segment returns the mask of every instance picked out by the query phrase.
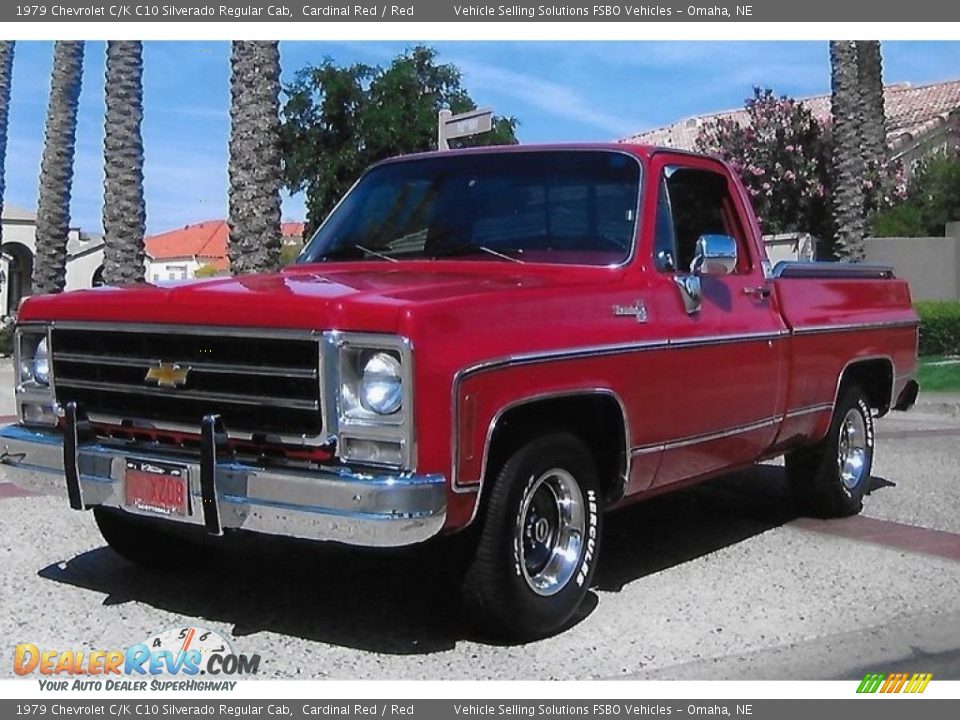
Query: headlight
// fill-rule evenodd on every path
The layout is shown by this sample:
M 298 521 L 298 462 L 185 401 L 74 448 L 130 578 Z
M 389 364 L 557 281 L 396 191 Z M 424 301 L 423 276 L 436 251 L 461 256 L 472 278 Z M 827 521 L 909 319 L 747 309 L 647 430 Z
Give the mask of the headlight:
M 20 383 L 32 384 L 44 387 L 50 386 L 50 359 L 46 336 L 29 335 L 25 333 L 21 336 L 20 345 L 20 356 L 19 379 Z
M 15 393 L 20 421 L 28 425 L 56 426 L 59 419 L 59 410 L 53 396 L 53 375 L 47 329 L 31 325 L 17 330 L 16 339 L 16 384 Z
M 360 385 L 360 398 L 364 407 L 380 415 L 389 415 L 400 409 L 402 402 L 403 388 L 400 367 L 400 362 L 398 358 L 386 352 L 377 352 L 370 357 L 364 365 L 361 376 Z
M 33 377 L 35 381 L 44 386 L 49 385 L 50 363 L 46 336 L 38 342 L 33 361 Z
M 384 334 L 331 331 L 325 334 L 321 354 L 321 367 L 323 424 L 329 439 L 336 442 L 336 456 L 345 462 L 407 469 L 412 471 L 416 467 L 414 427 L 414 379 L 412 346 L 406 338 Z

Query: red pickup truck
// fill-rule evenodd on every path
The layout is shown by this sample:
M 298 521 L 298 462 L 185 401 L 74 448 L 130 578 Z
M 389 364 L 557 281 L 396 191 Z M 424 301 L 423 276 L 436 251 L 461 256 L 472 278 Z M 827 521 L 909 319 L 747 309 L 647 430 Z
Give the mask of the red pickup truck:
M 470 528 L 475 555 L 463 576 L 464 597 L 472 617 L 494 632 L 523 639 L 560 630 L 586 595 L 600 554 L 604 511 L 785 454 L 788 482 L 809 511 L 827 516 L 857 513 L 868 486 L 874 449 L 874 417 L 915 402 L 918 325 L 907 285 L 888 268 L 858 264 L 783 263 L 770 267 L 747 195 L 735 175 L 718 160 L 659 148 L 618 144 L 504 148 L 426 154 L 390 160 L 370 169 L 335 209 L 292 266 L 279 273 L 85 291 L 31 298 L 22 306 L 16 337 L 16 393 L 19 422 L 0 431 L 2 457 L 30 487 L 62 487 L 74 509 L 91 509 L 107 542 L 123 556 L 143 564 L 167 564 L 194 535 L 252 531 L 364 546 L 405 546 Z

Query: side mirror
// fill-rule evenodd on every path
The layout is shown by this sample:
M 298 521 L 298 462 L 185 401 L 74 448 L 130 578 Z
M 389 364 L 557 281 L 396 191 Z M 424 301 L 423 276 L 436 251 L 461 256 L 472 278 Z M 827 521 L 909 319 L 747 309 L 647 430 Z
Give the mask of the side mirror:
M 674 280 L 679 288 L 686 312 L 692 314 L 700 310 L 702 303 L 702 292 L 701 275 L 725 275 L 733 273 L 737 264 L 737 245 L 735 239 L 727 235 L 707 234 L 699 237 L 695 247 L 695 254 L 690 266 L 690 274 L 674 276 Z
M 736 240 L 728 235 L 712 234 L 700 235 L 696 245 L 694 257 L 689 272 L 694 275 L 726 275 L 734 272 L 737 264 L 737 247 Z

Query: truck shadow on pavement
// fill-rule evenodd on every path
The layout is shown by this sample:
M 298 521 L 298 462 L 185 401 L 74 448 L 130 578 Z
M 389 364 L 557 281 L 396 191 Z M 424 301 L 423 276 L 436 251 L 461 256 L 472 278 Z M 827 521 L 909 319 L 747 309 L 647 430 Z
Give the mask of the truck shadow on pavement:
M 388 654 L 426 654 L 452 649 L 460 640 L 491 641 L 473 633 L 458 607 L 459 572 L 469 557 L 469 542 L 437 542 L 412 550 L 368 551 L 282 539 L 241 536 L 198 548 L 197 562 L 174 572 L 152 571 L 132 565 L 104 546 L 39 570 L 42 578 L 104 594 L 103 605 L 117 605 L 134 601 L 185 617 L 183 622 L 201 625 L 206 621 L 230 624 L 233 636 L 242 637 L 266 631 L 342 647 Z M 789 501 L 782 467 L 764 465 L 614 512 L 606 518 L 604 549 L 594 582 L 595 590 L 617 592 L 629 583 L 740 542 L 797 518 Z M 571 625 L 575 625 L 595 609 L 599 598 L 592 592 Z M 892 484 L 874 477 L 872 489 Z

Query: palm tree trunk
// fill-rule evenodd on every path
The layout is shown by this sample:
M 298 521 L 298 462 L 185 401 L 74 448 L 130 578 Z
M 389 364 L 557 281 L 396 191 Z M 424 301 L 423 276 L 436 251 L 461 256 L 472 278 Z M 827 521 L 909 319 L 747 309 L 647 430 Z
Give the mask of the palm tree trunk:
M 138 41 L 109 41 L 107 47 L 105 96 L 106 106 L 104 150 L 104 167 L 105 171 L 103 221 L 105 236 L 104 263 L 104 282 L 114 285 L 142 281 L 144 277 L 144 254 L 145 208 L 143 188 L 143 145 L 141 131 L 143 114 L 142 91 L 142 44 Z
M 279 110 L 280 70 L 278 41 L 237 41 L 232 44 L 231 67 L 231 133 L 229 147 L 229 220 L 230 232 L 229 253 L 232 272 L 239 274 L 275 270 L 279 265 L 281 240 L 280 219 L 281 158 L 279 144 Z
M 831 109 L 833 121 L 833 210 L 836 229 L 836 252 L 841 258 L 849 260 L 861 260 L 864 256 L 863 238 L 866 226 L 864 216 L 864 160 L 861 145 L 861 113 L 856 42 L 849 41 L 831 41 L 830 50 L 832 85 Z
M 859 87 L 862 97 L 863 119 L 863 144 L 865 160 L 876 168 L 880 168 L 886 160 L 886 128 L 881 49 L 879 41 L 857 41 L 857 50 Z
M 5 159 L 7 143 L 7 137 L 12 80 L 12 69 L 15 45 L 13 41 L 0 41 L 0 215 L 4 204 L 5 180 Z M 2 222 L 0 222 L 0 243 L 2 243 Z
M 51 87 L 46 119 L 44 147 L 41 164 L 36 240 L 37 250 L 34 274 L 34 289 L 40 293 L 61 292 L 65 286 L 66 270 L 66 247 L 69 229 L 71 191 L 76 138 L 77 114 L 81 86 L 84 43 L 77 41 L 59 41 L 55 43 Z

